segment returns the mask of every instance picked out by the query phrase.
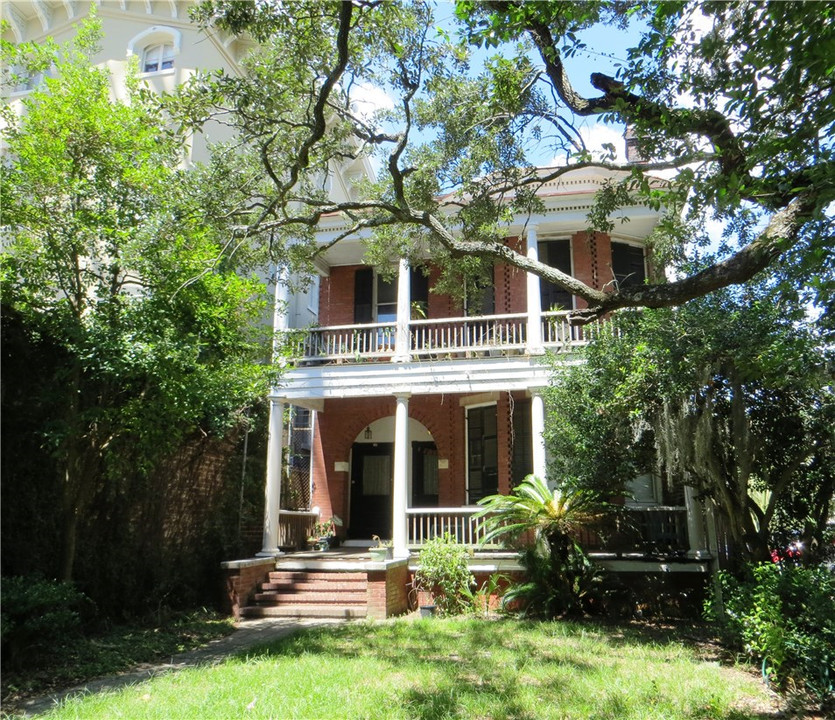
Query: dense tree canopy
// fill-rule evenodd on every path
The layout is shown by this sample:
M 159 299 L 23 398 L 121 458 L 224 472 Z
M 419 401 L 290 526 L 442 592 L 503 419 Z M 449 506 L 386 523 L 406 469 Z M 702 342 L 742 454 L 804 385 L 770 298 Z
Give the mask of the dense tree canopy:
M 342 212 L 352 224 L 336 241 L 360 231 L 371 231 L 372 257 L 378 262 L 428 252 L 440 262 L 455 257 L 455 270 L 476 270 L 481 263 L 504 262 L 539 275 L 588 301 L 587 319 L 624 306 L 668 307 L 751 277 L 794 248 L 811 277 L 832 267 L 831 222 L 825 211 L 835 197 L 832 94 L 835 29 L 831 5 L 812 3 L 674 3 L 458 1 L 456 26 L 437 30 L 430 4 L 423 2 L 326 2 L 260 3 L 208 0 L 197 13 L 199 21 L 233 32 L 249 32 L 259 44 L 247 63 L 247 78 L 214 76 L 198 83 L 179 101 L 179 113 L 197 124 L 209 116 L 221 118 L 241 133 L 234 153 L 218 154 L 218 173 L 228 184 L 214 212 L 217 219 L 231 220 L 239 239 L 267 232 L 276 250 L 307 262 L 317 251 L 311 233 L 324 213 Z M 610 210 L 636 201 L 671 209 L 649 243 L 660 261 L 678 263 L 678 275 L 668 282 L 602 291 L 510 249 L 503 242 L 503 226 L 512 213 L 537 210 L 536 190 L 542 183 L 592 163 L 624 172 L 601 192 L 589 226 L 610 231 Z M 602 25 L 608 33 L 641 32 L 616 69 L 592 74 L 593 97 L 578 93 L 569 71 L 574 57 L 592 50 L 602 59 L 606 49 L 587 46 L 588 31 Z M 633 130 L 646 162 L 634 166 L 594 158 L 577 131 L 577 121 L 591 117 Z M 358 183 L 353 199 L 336 203 L 325 192 L 327 172 L 350 159 L 374 155 L 382 167 L 378 181 Z M 684 261 L 706 253 L 705 221 L 714 219 L 727 229 L 723 244 L 711 262 L 688 268 Z M 677 182 L 663 189 L 648 180 L 650 172 L 675 170 Z M 392 106 L 370 114 L 367 100 L 385 91 Z M 820 300 L 831 299 L 832 283 L 817 285 Z M 808 42 L 809 28 L 815 28 L 815 42 Z
M 3 66 L 54 63 L 56 75 L 23 99 L 21 109 L 8 104 L 3 110 L 5 154 L 0 168 L 4 244 L 1 271 L 4 323 L 15 322 L 32 347 L 49 348 L 53 357 L 37 366 L 50 369 L 35 381 L 53 409 L 48 424 L 37 429 L 44 447 L 54 458 L 62 490 L 63 546 L 62 577 L 72 577 L 78 529 L 101 487 L 133 473 L 147 473 L 184 438 L 199 429 L 221 431 L 235 422 L 235 412 L 264 393 L 265 374 L 258 364 L 266 355 L 257 324 L 264 307 L 265 289 L 246 264 L 253 258 L 243 252 L 232 259 L 222 253 L 223 238 L 215 235 L 192 204 L 189 188 L 200 176 L 181 171 L 183 139 L 167 130 L 155 103 L 129 78 L 130 102 L 113 102 L 108 72 L 91 64 L 100 31 L 94 22 L 81 28 L 74 42 L 64 47 L 3 46 Z M 25 473 L 3 482 L 26 482 Z
M 797 533 L 820 544 L 832 507 L 835 484 L 835 405 L 831 352 L 823 348 L 818 330 L 806 319 L 804 306 L 778 299 L 773 288 L 747 284 L 741 292 L 725 289 L 676 309 L 654 309 L 618 318 L 619 333 L 605 332 L 588 348 L 585 364 L 555 374 L 555 384 L 550 393 L 549 441 L 554 453 L 553 475 L 569 486 L 592 488 L 615 495 L 626 491 L 628 482 L 642 472 L 657 471 L 669 485 L 690 485 L 714 501 L 740 558 L 766 561 L 780 534 Z

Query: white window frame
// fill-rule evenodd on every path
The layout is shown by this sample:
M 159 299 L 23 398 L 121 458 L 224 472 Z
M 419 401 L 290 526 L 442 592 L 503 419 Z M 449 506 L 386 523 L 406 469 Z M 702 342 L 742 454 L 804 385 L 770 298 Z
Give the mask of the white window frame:
M 136 55 L 140 61 L 140 76 L 154 76 L 174 73 L 176 66 L 176 58 L 180 55 L 182 44 L 182 33 L 175 28 L 168 26 L 152 26 L 134 36 L 128 44 L 127 56 Z M 171 67 L 165 68 L 159 67 L 155 70 L 148 71 L 144 69 L 148 53 L 160 48 L 160 67 L 166 59 L 165 47 L 171 47 L 170 53 Z

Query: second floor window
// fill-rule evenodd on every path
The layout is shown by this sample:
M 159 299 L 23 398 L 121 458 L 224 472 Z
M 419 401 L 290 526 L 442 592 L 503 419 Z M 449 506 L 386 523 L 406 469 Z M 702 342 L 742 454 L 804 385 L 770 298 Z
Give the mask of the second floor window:
M 570 239 L 556 239 L 539 242 L 538 247 L 538 253 L 540 261 L 571 276 L 571 256 Z M 543 311 L 556 310 L 570 310 L 574 307 L 572 295 L 562 288 L 543 279 L 540 283 L 541 307 Z
M 158 43 L 147 47 L 143 52 L 142 63 L 142 72 L 147 73 L 160 72 L 174 67 L 174 51 L 172 43 Z
M 358 324 L 374 322 L 394 322 L 397 318 L 397 277 L 390 280 L 374 272 L 373 268 L 358 269 L 355 275 L 354 310 L 354 322 Z M 418 305 L 425 309 L 428 299 L 428 280 L 419 269 L 412 268 L 410 274 L 411 302 L 413 306 Z
M 621 242 L 611 242 L 612 262 L 612 272 L 620 288 L 635 286 L 644 284 L 646 277 L 644 251 L 642 247 Z

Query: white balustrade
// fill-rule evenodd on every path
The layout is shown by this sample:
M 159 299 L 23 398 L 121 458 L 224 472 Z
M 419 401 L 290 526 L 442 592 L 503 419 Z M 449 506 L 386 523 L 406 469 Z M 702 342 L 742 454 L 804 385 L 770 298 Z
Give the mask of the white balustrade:
M 409 324 L 410 334 L 409 355 L 414 358 L 447 359 L 488 355 L 515 354 L 525 352 L 527 315 L 518 313 L 483 316 L 411 320 Z M 284 335 L 287 352 L 304 363 L 374 360 L 391 358 L 395 351 L 396 323 L 390 322 L 320 327 L 303 330 L 287 331 Z M 592 326 L 585 327 L 569 325 L 567 312 L 547 312 L 542 314 L 542 338 L 545 346 L 558 352 L 568 352 L 588 342 Z
M 410 508 L 406 510 L 408 524 L 407 543 L 410 548 L 418 548 L 433 538 L 442 537 L 448 533 L 456 543 L 472 547 L 481 546 L 481 541 L 485 534 L 483 520 L 474 518 L 474 514 L 482 508 L 475 506 L 453 508 Z M 498 543 L 489 543 L 484 547 L 497 547 Z

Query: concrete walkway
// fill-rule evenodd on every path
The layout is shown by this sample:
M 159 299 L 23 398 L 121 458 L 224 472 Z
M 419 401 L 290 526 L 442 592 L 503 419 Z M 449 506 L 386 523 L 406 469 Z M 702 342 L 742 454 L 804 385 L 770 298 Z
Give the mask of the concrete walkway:
M 210 665 L 220 663 L 229 656 L 245 649 L 283 637 L 301 628 L 339 624 L 347 621 L 339 619 L 261 618 L 240 621 L 234 632 L 222 638 L 218 638 L 201 648 L 172 656 L 169 662 L 156 664 L 143 664 L 128 672 L 97 679 L 48 695 L 29 699 L 16 706 L 13 710 L 2 708 L 13 717 L 20 718 L 33 717 L 50 709 L 63 700 L 72 696 L 116 690 L 135 684 L 161 674 L 199 665 Z

